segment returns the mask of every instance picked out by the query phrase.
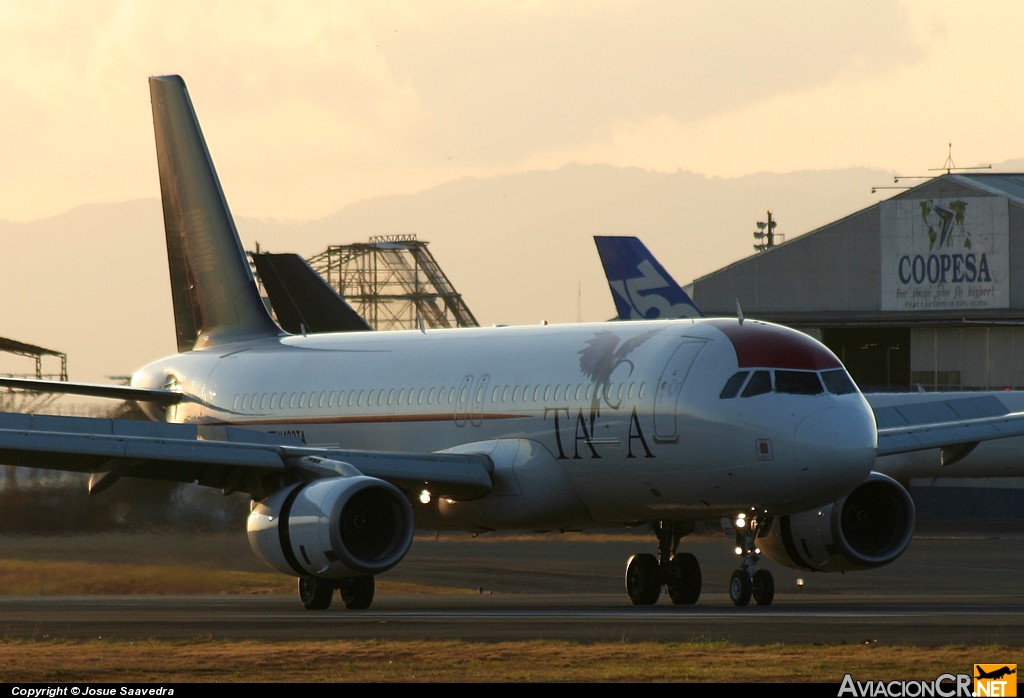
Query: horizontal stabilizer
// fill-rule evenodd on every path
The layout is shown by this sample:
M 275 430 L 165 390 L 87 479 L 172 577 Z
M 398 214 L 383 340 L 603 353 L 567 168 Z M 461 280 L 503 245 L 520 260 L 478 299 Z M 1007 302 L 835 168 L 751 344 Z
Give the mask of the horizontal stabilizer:
M 143 388 L 127 386 L 81 383 L 32 379 L 22 379 L 2 377 L 0 381 L 0 388 L 33 392 L 66 394 L 170 405 L 188 398 L 181 393 L 167 390 Z

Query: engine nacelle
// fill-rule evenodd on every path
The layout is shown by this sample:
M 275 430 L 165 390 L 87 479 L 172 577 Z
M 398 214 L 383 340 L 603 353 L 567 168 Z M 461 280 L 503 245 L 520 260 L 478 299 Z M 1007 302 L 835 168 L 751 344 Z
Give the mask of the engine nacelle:
M 774 518 L 758 540 L 758 545 L 764 554 L 776 562 L 792 568 L 826 572 L 852 571 L 876 568 L 893 562 L 904 552 L 911 540 L 915 524 L 916 511 L 910 494 L 894 479 L 879 473 L 872 473 L 866 481 L 847 496 L 830 505 L 807 512 Z
M 247 524 L 248 538 L 253 551 L 270 566 L 286 574 L 339 580 L 352 577 L 385 572 L 401 561 L 410 548 L 414 533 L 414 520 L 410 502 L 396 486 L 377 478 L 357 475 L 345 477 L 332 477 L 288 486 L 255 505 L 249 515 Z

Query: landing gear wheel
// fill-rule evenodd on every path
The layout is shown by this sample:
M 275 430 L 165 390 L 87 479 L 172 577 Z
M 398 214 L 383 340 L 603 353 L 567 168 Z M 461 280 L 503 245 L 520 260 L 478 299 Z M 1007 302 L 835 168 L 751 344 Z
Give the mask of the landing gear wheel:
M 375 589 L 375 578 L 371 576 L 364 576 L 345 580 L 339 583 L 340 594 L 345 607 L 351 610 L 361 610 L 369 608 L 373 601 Z
M 321 579 L 313 577 L 299 577 L 298 582 L 298 592 L 301 603 L 308 610 L 325 610 L 330 606 L 335 588 L 333 584 Z
M 759 570 L 755 572 L 752 585 L 752 594 L 755 601 L 758 605 L 766 606 L 771 604 L 774 598 L 775 588 L 773 576 L 768 570 Z
M 673 604 L 680 605 L 691 605 L 696 603 L 701 593 L 702 582 L 700 566 L 695 556 L 689 553 L 681 553 L 673 556 L 669 562 L 666 586 Z
M 752 583 L 744 570 L 735 570 L 732 574 L 729 589 L 729 595 L 735 606 L 740 607 L 747 606 L 750 601 L 752 593 Z
M 627 563 L 625 579 L 627 593 L 633 605 L 652 605 L 656 603 L 661 591 L 661 582 L 659 566 L 656 558 L 650 554 L 634 554 Z

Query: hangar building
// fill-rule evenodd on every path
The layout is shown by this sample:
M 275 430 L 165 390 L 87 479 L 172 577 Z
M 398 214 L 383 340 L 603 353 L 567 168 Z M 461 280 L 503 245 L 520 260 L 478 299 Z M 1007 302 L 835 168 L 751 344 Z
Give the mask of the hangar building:
M 693 300 L 707 315 L 736 315 L 737 300 L 744 315 L 795 327 L 820 339 L 842 359 L 864 392 L 915 390 L 987 390 L 1024 387 L 1024 174 L 949 174 L 942 175 L 823 227 L 791 239 L 693 282 Z
M 983 174 L 947 173 L 825 226 L 786 241 L 693 282 L 692 297 L 706 315 L 736 316 L 738 302 L 744 316 L 790 325 L 820 339 L 838 355 L 864 392 L 932 391 L 1024 389 L 1024 174 Z M 998 480 L 946 479 L 914 484 L 914 497 L 921 518 L 1019 522 L 1024 519 L 1024 477 Z

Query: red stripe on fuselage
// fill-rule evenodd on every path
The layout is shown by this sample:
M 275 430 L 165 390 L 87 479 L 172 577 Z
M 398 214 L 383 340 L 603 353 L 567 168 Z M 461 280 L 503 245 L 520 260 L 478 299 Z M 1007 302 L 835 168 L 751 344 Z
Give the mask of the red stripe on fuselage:
M 739 368 L 764 367 L 790 369 L 817 370 L 843 368 L 842 364 L 836 356 L 823 345 L 807 335 L 787 327 L 756 321 L 747 320 L 741 323 L 737 319 L 722 319 L 713 320 L 713 325 L 727 336 L 735 349 Z
M 395 414 L 372 415 L 332 416 L 279 418 L 259 416 L 245 417 L 229 421 L 213 422 L 212 426 L 255 426 L 346 424 L 369 423 L 476 421 L 482 420 L 520 419 L 535 415 L 509 414 L 496 414 L 490 413 L 465 415 L 460 414 L 457 419 L 454 413 L 438 414 L 394 415 Z

